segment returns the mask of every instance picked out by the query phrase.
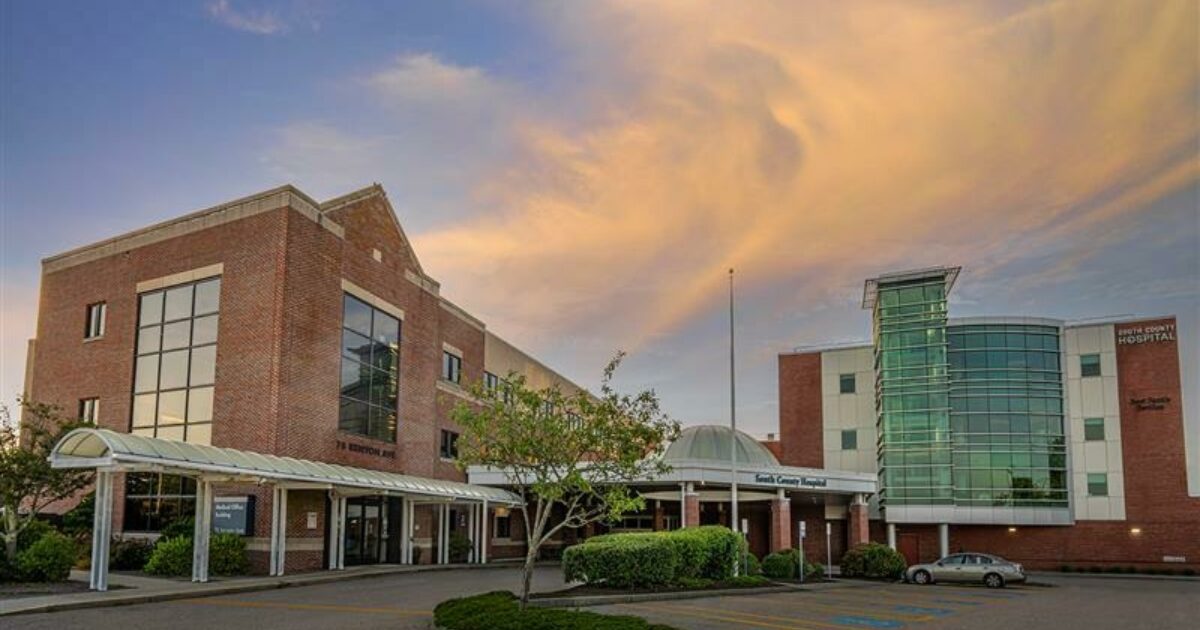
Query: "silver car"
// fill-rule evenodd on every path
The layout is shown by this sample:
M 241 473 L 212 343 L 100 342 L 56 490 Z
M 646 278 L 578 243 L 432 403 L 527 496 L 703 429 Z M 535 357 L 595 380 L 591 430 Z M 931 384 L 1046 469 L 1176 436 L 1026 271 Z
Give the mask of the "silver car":
M 945 557 L 933 563 L 909 566 L 905 573 L 905 581 L 922 585 L 938 582 L 953 582 L 980 583 L 992 588 L 999 588 L 1011 583 L 1025 582 L 1026 578 L 1022 566 L 994 555 L 977 553 L 957 553 Z

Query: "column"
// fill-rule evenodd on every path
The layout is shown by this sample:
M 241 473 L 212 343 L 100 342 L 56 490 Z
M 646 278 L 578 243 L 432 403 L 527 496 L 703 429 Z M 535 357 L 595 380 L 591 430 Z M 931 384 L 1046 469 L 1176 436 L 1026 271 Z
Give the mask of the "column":
M 949 553 L 949 524 L 943 523 L 938 525 L 939 554 L 939 558 L 946 557 Z
M 693 483 L 689 482 L 686 486 L 685 494 L 684 511 L 686 515 L 684 521 L 688 527 L 695 527 L 700 525 L 700 503 L 699 494 L 695 491 Z
M 198 482 L 194 518 L 193 551 L 192 582 L 208 582 L 208 553 L 211 529 L 212 497 L 212 483 L 201 478 Z
M 474 563 L 476 556 L 475 550 L 476 546 L 476 510 L 477 506 L 474 504 L 468 504 L 467 534 L 472 544 L 468 552 L 467 559 L 467 563 Z
M 90 573 L 90 589 L 100 591 L 106 591 L 108 583 L 109 552 L 111 536 L 113 473 L 98 470 L 96 478 L 92 550 Z
M 887 544 L 891 549 L 896 550 L 897 548 L 897 538 L 896 525 L 893 523 L 888 523 L 886 527 Z
M 402 525 L 403 529 L 402 540 L 402 563 L 407 564 L 413 564 L 413 547 L 414 517 L 415 513 L 413 501 L 406 497 L 403 500 L 403 521 Z
M 849 528 L 848 543 L 850 547 L 869 542 L 869 519 L 868 506 L 862 494 L 856 494 L 848 509 L 848 524 Z
M 680 518 L 679 527 L 682 528 L 688 526 L 686 504 L 686 484 L 680 482 L 680 502 L 679 506 Z M 589 535 L 590 537 L 590 530 Z
M 275 485 L 273 497 L 273 530 L 272 537 L 274 546 L 272 556 L 274 575 L 280 576 L 284 574 L 285 568 L 287 528 L 287 499 L 288 493 L 286 487 Z
M 337 548 L 337 569 L 341 570 L 345 568 L 345 555 L 346 521 L 348 497 L 340 497 L 338 500 L 339 505 L 338 509 L 339 519 L 336 542 Z
M 653 531 L 661 531 L 665 529 L 664 523 L 665 515 L 664 509 L 660 500 L 655 500 L 653 512 Z
M 481 563 L 486 565 L 487 561 L 488 551 L 491 535 L 491 520 L 488 506 L 488 502 L 485 498 L 482 505 L 481 532 L 482 530 L 481 543 Z
M 783 488 L 779 488 L 775 499 L 771 502 L 771 518 L 770 549 L 772 553 L 791 548 L 791 520 L 790 499 Z

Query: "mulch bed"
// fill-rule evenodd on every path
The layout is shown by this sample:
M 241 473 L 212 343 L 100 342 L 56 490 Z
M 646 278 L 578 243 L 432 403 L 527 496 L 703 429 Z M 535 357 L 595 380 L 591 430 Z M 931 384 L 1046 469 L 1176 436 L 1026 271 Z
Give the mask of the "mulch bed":
M 67 581 L 55 583 L 0 583 L 0 599 L 13 599 L 27 597 L 66 594 L 80 592 L 87 592 L 89 588 L 89 583 L 81 581 Z M 115 590 L 122 587 L 110 584 L 110 590 Z

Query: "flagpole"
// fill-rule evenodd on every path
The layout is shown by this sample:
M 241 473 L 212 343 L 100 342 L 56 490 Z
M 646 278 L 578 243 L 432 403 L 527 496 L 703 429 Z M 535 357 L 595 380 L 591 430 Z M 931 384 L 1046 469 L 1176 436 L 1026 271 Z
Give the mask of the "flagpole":
M 734 351 L 734 295 L 733 291 L 734 271 L 731 267 L 729 273 L 729 328 L 730 402 L 731 442 L 731 508 L 733 524 L 732 529 L 736 532 L 740 532 L 738 500 L 737 463 L 737 450 L 736 403 Z

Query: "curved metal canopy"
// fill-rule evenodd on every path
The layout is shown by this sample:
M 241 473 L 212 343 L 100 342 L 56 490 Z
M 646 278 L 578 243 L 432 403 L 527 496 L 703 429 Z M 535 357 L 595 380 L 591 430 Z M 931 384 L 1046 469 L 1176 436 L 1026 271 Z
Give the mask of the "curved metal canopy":
M 440 480 L 252 452 L 229 448 L 195 444 L 116 432 L 106 429 L 82 428 L 71 431 L 56 444 L 48 459 L 54 468 L 132 468 L 155 465 L 181 472 L 223 474 L 277 481 L 327 484 L 335 486 L 423 496 L 519 505 L 523 502 L 518 495 L 503 489 L 445 480 Z

